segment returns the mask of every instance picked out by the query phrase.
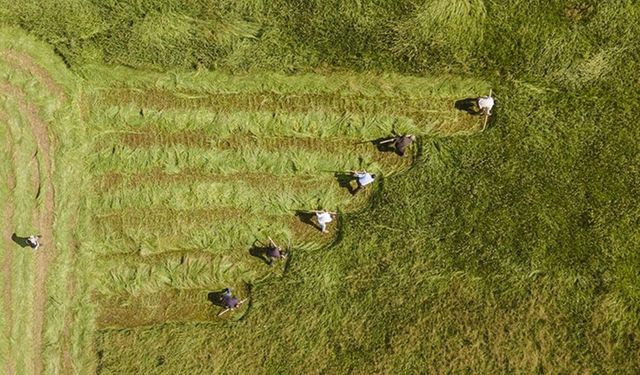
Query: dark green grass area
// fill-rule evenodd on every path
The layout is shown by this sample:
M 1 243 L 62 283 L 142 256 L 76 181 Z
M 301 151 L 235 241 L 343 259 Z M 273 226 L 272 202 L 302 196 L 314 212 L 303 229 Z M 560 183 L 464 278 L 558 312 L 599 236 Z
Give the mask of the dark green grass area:
M 205 68 L 235 71 L 292 71 L 339 68 L 427 73 L 485 74 L 495 72 L 533 75 L 578 74 L 572 67 L 577 60 L 600 54 L 605 59 L 625 48 L 619 41 L 630 42 L 636 40 L 629 27 L 637 20 L 638 6 L 632 1 L 589 1 L 571 0 L 535 1 L 512 0 L 496 1 L 466 0 L 371 0 L 352 2 L 337 0 L 197 0 L 191 1 L 169 0 L 46 0 L 35 2 L 5 2 L 0 18 L 11 24 L 16 24 L 50 42 L 71 66 L 101 62 L 155 70 Z

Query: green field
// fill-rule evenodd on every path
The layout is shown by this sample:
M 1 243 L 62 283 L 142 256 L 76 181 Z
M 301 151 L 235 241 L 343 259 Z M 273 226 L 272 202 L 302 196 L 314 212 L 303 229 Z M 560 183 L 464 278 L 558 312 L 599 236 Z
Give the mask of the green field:
M 423 0 L 419 1 L 128 1 L 51 0 L 0 3 L 0 170 L 5 177 L 0 185 L 2 288 L 0 366 L 6 374 L 229 374 L 596 373 L 640 373 L 640 126 L 640 5 L 630 1 Z M 498 104 L 489 122 L 455 108 L 456 100 L 487 94 L 491 88 Z M 372 141 L 394 133 L 416 133 L 418 140 L 405 158 L 378 150 Z M 269 236 L 291 250 L 288 260 L 269 267 L 252 249 Z M 247 304 L 221 317 L 208 295 L 230 286 Z M 380 176 L 372 188 L 352 196 L 346 174 L 363 168 Z M 338 210 L 338 216 L 325 235 L 310 221 L 309 209 Z M 18 239 L 37 232 L 43 235 L 43 247 L 35 253 Z

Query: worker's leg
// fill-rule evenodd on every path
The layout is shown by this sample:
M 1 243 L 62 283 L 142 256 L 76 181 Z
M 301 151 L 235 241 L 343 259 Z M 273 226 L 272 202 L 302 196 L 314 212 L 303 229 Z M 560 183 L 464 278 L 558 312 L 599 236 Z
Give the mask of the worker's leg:
M 328 232 L 326 230 L 326 223 L 322 222 L 319 222 L 320 227 L 322 232 L 324 233 Z

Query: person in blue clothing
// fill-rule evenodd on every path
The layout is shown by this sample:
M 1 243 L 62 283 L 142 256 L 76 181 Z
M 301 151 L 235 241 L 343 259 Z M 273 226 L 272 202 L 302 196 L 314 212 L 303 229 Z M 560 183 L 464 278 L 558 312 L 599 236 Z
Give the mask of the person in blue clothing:
M 269 244 L 266 250 L 266 254 L 268 261 L 269 266 L 272 266 L 274 258 L 276 260 L 285 259 L 288 255 L 278 246 L 275 243 L 271 238 L 272 237 L 268 237 L 269 241 Z
M 231 310 L 235 309 L 239 306 L 239 302 L 237 298 L 236 297 L 232 295 L 230 288 L 225 288 L 222 295 L 222 302 L 225 308 Z
M 354 195 L 364 188 L 365 186 L 369 185 L 374 182 L 376 176 L 375 174 L 371 174 L 365 171 L 361 172 L 355 171 L 353 171 L 353 177 L 356 178 L 357 186 L 357 187 L 353 192 Z

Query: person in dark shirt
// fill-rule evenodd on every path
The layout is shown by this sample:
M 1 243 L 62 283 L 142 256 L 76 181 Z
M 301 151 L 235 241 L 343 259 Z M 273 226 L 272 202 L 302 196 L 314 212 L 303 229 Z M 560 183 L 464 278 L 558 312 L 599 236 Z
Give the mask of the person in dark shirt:
M 278 247 L 275 243 L 271 238 L 272 237 L 268 237 L 269 241 L 269 244 L 266 250 L 266 254 L 268 262 L 268 263 L 271 267 L 273 263 L 273 259 L 278 260 L 282 258 L 286 258 L 286 253 L 283 252 L 280 247 Z
M 380 142 L 381 145 L 386 143 L 393 142 L 394 148 L 395 146 L 396 151 L 400 156 L 404 156 L 407 148 L 415 141 L 416 137 L 410 134 L 399 136 Z
M 222 302 L 225 308 L 228 309 L 232 310 L 238 307 L 239 303 L 238 299 L 234 296 L 232 294 L 230 289 L 229 288 L 225 288 L 222 297 Z

